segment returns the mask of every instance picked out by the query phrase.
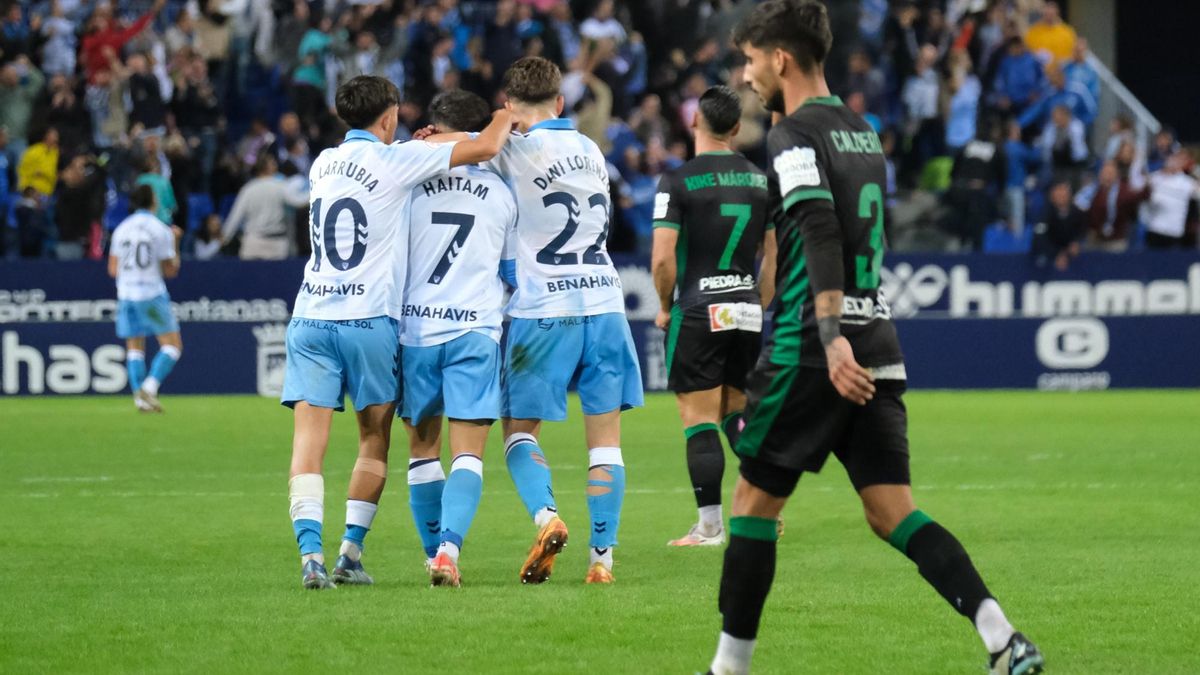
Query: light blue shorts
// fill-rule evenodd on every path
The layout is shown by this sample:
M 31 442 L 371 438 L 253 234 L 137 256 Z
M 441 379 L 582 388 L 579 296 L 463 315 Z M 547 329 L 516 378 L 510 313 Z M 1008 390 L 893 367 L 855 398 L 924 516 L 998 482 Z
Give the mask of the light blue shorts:
M 156 336 L 179 331 L 179 325 L 171 306 L 169 296 L 165 293 L 154 298 L 143 301 L 119 300 L 116 314 L 116 335 L 123 339 L 151 336 Z
M 566 419 L 566 394 L 571 383 L 577 383 L 584 413 L 594 415 L 643 405 L 642 379 L 632 336 L 625 315 L 620 312 L 596 315 L 547 319 L 513 319 L 508 331 L 503 386 L 503 416 L 512 418 L 557 421 Z
M 460 420 L 494 420 L 500 417 L 500 347 L 493 339 L 476 332 L 469 332 L 446 343 L 425 347 L 403 347 L 402 354 L 404 386 L 399 415 L 415 425 L 428 418 L 441 415 Z
M 356 410 L 360 411 L 369 406 L 394 403 L 399 397 L 400 348 L 396 320 L 383 316 L 368 319 L 333 321 L 299 318 L 292 318 L 286 336 L 286 370 L 281 402 L 290 408 L 302 400 L 313 406 L 344 411 L 343 396 L 349 394 Z

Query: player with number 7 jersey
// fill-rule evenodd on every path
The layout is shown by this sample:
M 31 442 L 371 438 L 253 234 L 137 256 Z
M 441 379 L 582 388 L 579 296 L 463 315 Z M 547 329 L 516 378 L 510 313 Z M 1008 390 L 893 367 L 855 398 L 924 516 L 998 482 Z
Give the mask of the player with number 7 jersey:
M 399 392 L 400 353 L 398 329 L 407 270 L 409 225 L 406 212 L 414 187 L 453 167 L 492 159 L 506 141 L 511 124 L 508 111 L 499 111 L 478 138 L 449 144 L 414 142 L 392 144 L 398 124 L 399 90 L 381 77 L 358 76 L 339 87 L 336 97 L 337 114 L 351 128 L 341 145 L 321 153 L 310 170 L 310 209 L 312 248 L 286 337 L 287 365 L 281 403 L 295 409 L 295 430 L 289 486 L 290 514 L 302 561 L 302 585 L 312 589 L 330 588 L 336 583 L 372 584 L 361 563 L 363 540 L 371 525 L 386 480 L 390 430 Z M 341 411 L 348 392 L 357 414 L 360 436 L 357 460 L 350 481 L 345 535 L 333 575 L 326 573 L 321 541 L 324 497 L 323 464 L 334 410 Z

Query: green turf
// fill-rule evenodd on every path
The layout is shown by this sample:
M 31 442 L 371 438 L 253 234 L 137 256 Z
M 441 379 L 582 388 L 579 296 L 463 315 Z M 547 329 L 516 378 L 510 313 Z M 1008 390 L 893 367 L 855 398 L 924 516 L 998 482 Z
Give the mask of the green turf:
M 194 671 L 199 672 L 690 673 L 707 667 L 720 625 L 715 605 L 721 550 L 667 550 L 664 542 L 685 532 L 694 515 L 683 458 L 683 438 L 670 397 L 656 396 L 624 419 L 628 488 L 614 588 L 586 587 L 585 457 L 580 422 L 548 425 L 543 437 L 563 515 L 575 534 L 548 585 L 520 587 L 516 572 L 534 532 L 503 469 L 497 429 L 492 435 L 481 511 L 463 552 L 464 589 L 428 589 L 407 505 L 402 441 L 365 561 L 379 583 L 373 588 L 304 593 L 287 513 L 286 484 L 291 425 L 288 410 L 260 397 L 166 397 L 164 416 L 139 416 L 126 398 L 5 399 L 0 404 L 0 494 L 6 572 L 0 579 L 0 672 Z M 1193 673 L 1197 670 L 1200 456 L 1200 392 L 1081 393 L 913 393 L 909 398 L 917 502 L 962 539 L 1013 621 L 1042 645 L 1053 673 Z M 868 533 L 843 473 L 835 463 L 819 476 L 806 478 L 786 513 L 787 529 L 756 655 L 758 673 L 981 673 L 985 655 L 971 627 L 926 586 L 908 561 Z M 327 553 L 336 550 L 355 438 L 351 416 L 338 416 L 327 474 Z

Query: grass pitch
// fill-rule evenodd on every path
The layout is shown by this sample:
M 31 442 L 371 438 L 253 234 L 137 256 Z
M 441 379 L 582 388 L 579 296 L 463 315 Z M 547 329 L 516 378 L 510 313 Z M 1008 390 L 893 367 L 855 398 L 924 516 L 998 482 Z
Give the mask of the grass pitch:
M 247 397 L 168 397 L 163 416 L 139 416 L 126 398 L 5 399 L 0 404 L 0 495 L 7 571 L 0 580 L 0 672 L 194 672 L 689 673 L 706 669 L 720 625 L 715 605 L 722 550 L 668 550 L 666 540 L 683 534 L 695 518 L 673 399 L 659 394 L 623 419 L 628 486 L 613 588 L 586 587 L 585 454 L 577 403 L 569 423 L 546 425 L 543 443 L 552 466 L 561 512 L 574 535 L 549 584 L 520 587 L 516 574 L 534 532 L 505 472 L 498 428 L 492 431 L 481 510 L 463 550 L 463 589 L 429 589 L 407 505 L 404 436 L 398 429 L 391 481 L 367 544 L 366 564 L 378 585 L 317 593 L 300 590 L 298 560 L 287 514 L 286 475 L 290 452 L 291 414 L 270 400 Z M 908 396 L 916 496 L 921 507 L 960 536 L 1012 620 L 1044 648 L 1051 673 L 1184 673 L 1197 671 L 1200 455 L 1200 392 L 1113 392 L 1091 394 L 999 393 L 915 393 Z M 870 535 L 841 467 L 832 459 L 822 476 L 806 477 L 785 513 L 787 526 L 755 661 L 759 673 L 980 673 L 986 656 L 972 628 L 924 584 L 909 561 Z M 326 552 L 336 555 L 356 437 L 351 415 L 339 415 L 327 464 Z

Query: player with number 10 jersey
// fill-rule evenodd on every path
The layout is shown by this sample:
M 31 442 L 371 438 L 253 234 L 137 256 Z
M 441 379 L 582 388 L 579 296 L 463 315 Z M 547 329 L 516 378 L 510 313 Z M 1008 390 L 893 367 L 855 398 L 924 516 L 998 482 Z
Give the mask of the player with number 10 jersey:
M 381 77 L 359 76 L 339 87 L 336 97 L 337 114 L 351 128 L 342 144 L 320 154 L 310 170 L 310 212 L 313 249 L 286 334 L 287 362 L 282 402 L 295 410 L 295 434 L 289 485 L 290 513 L 302 560 L 302 584 L 309 589 L 329 588 L 335 583 L 371 584 L 360 562 L 364 537 L 371 525 L 386 478 L 389 435 L 399 388 L 399 321 L 407 267 L 408 222 L 405 215 L 413 188 L 451 167 L 489 160 L 502 147 L 511 124 L 508 112 L 501 112 L 478 138 L 454 144 L 392 143 L 398 123 L 399 92 L 393 84 Z M 334 409 L 342 411 L 344 394 L 350 393 L 360 427 L 359 456 L 350 480 L 346 532 L 332 579 L 325 571 L 321 540 L 324 496 L 322 469 Z

